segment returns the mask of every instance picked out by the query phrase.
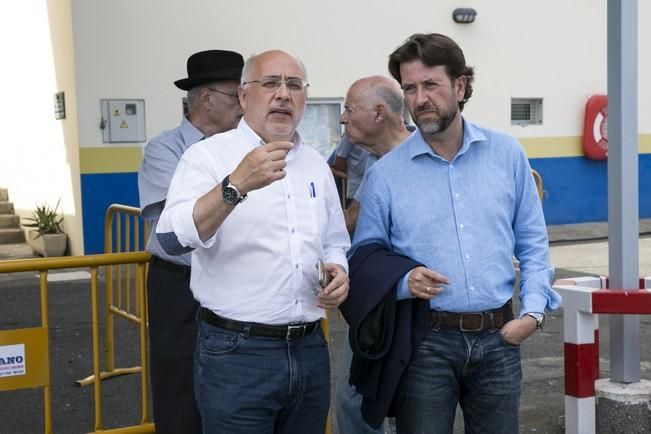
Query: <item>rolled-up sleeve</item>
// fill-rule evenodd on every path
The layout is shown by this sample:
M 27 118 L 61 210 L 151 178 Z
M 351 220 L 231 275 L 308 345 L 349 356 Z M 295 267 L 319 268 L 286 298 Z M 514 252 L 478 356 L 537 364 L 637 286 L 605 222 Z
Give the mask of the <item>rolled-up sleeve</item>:
M 345 222 L 339 198 L 334 180 L 328 172 L 328 178 L 325 184 L 326 197 L 327 223 L 325 226 L 325 234 L 322 241 L 324 252 L 324 258 L 325 262 L 339 264 L 348 272 L 348 263 L 346 254 L 350 247 L 350 238 L 346 228 Z
M 551 288 L 554 271 L 550 263 L 548 237 L 542 208 L 530 167 L 525 155 L 521 153 L 517 162 L 516 177 L 517 199 L 514 216 L 513 227 L 515 238 L 515 257 L 520 261 L 520 284 L 521 315 L 530 312 L 542 312 L 554 310 L 559 306 L 562 300 L 559 294 Z
M 193 217 L 193 211 L 197 200 L 213 188 L 220 182 L 214 174 L 214 169 L 209 166 L 210 158 L 201 158 L 201 155 L 194 156 L 200 150 L 191 147 L 182 157 L 173 176 L 167 197 L 165 207 L 160 217 L 156 230 L 158 240 L 165 251 L 172 256 L 184 253 L 196 248 L 208 248 L 215 242 L 215 235 L 203 242 L 200 238 Z

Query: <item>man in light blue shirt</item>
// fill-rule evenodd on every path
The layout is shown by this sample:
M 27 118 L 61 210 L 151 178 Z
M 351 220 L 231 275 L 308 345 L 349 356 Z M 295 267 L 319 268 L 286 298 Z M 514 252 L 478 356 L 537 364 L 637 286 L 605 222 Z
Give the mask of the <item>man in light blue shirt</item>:
M 466 65 L 462 50 L 448 37 L 438 34 L 415 34 L 390 55 L 389 70 L 402 87 L 405 101 L 418 128 L 405 143 L 370 167 L 361 199 L 361 209 L 352 249 L 371 243 L 380 243 L 427 266 L 413 269 L 405 275 L 398 289 L 398 299 L 416 297 L 430 301 L 432 330 L 414 352 L 394 396 L 398 432 L 452 433 L 457 402 L 463 410 L 466 432 L 518 432 L 518 416 L 521 385 L 520 344 L 544 324 L 544 312 L 560 306 L 560 297 L 550 288 L 553 271 L 549 262 L 547 233 L 541 206 L 528 161 L 519 143 L 513 137 L 474 125 L 461 116 L 464 105 L 472 94 L 473 68 Z M 515 274 L 513 256 L 520 262 L 520 314 L 513 316 L 511 304 Z
M 356 144 L 352 143 L 348 137 L 344 134 L 336 148 L 328 159 L 328 164 L 332 167 L 346 173 L 347 177 L 345 196 L 348 204 L 353 200 L 362 181 L 368 162 L 368 158 L 370 154 L 367 150 Z

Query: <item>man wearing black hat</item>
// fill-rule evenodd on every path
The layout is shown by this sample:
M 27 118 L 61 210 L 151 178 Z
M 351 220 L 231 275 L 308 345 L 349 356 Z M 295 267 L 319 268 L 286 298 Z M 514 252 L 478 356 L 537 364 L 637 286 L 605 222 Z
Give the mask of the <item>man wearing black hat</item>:
M 187 91 L 188 113 L 179 126 L 156 136 L 146 145 L 144 158 L 138 176 L 140 203 L 143 218 L 149 222 L 150 234 L 146 248 L 152 255 L 147 282 L 149 323 L 151 380 L 153 399 L 154 419 L 157 433 L 201 433 L 201 422 L 194 396 L 193 377 L 193 360 L 196 337 L 196 315 L 198 306 L 189 287 L 191 255 L 190 251 L 180 256 L 169 256 L 161 247 L 155 234 L 156 224 L 164 207 L 168 189 L 176 167 L 183 153 L 194 143 L 218 133 L 230 130 L 236 126 L 243 113 L 238 100 L 238 87 L 244 61 L 241 55 L 231 51 L 209 50 L 193 54 L 187 61 L 188 77 L 173 82 L 178 88 Z

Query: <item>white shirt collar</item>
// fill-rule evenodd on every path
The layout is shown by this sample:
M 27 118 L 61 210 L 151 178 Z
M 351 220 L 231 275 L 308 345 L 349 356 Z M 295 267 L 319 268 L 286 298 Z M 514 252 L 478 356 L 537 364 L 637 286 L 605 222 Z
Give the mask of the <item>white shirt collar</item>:
M 263 139 L 248 125 L 244 118 L 242 118 L 239 123 L 237 128 L 241 133 L 244 137 L 248 144 L 250 144 L 251 148 L 252 149 L 256 147 L 265 143 Z M 295 155 L 298 151 L 304 144 L 302 137 L 297 129 L 296 130 L 291 141 L 294 145 L 287 155 L 286 160 L 289 161 L 293 159 Z

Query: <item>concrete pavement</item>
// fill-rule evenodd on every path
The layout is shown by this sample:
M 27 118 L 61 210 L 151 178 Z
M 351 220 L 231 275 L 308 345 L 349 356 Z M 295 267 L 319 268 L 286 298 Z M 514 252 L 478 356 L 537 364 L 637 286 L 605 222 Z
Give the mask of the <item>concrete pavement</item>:
M 607 223 L 586 223 L 584 224 L 549 226 L 548 230 L 550 242 L 550 252 L 552 265 L 557 269 L 556 279 L 568 276 L 560 275 L 558 270 L 569 270 L 580 273 L 576 275 L 608 275 L 608 244 L 607 240 L 608 230 Z M 639 276 L 651 276 L 651 226 L 651 219 L 642 219 L 639 224 L 640 230 L 639 253 Z
M 558 269 L 575 271 L 579 275 L 608 275 L 608 245 L 607 241 L 593 241 L 568 244 L 552 244 L 550 250 L 552 264 Z M 646 236 L 639 239 L 639 277 L 651 276 L 651 236 Z M 559 278 L 557 271 L 556 278 Z

